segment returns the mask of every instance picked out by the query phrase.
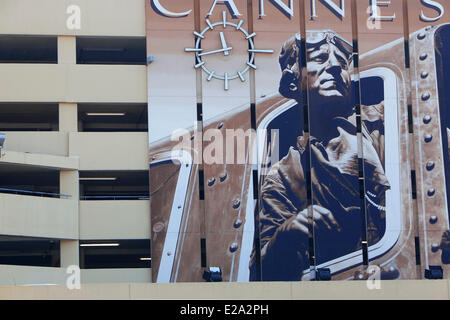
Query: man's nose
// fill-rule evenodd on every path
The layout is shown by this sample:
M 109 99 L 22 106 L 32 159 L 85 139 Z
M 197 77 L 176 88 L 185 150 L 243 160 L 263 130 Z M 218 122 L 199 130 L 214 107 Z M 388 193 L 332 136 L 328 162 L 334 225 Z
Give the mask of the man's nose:
M 334 75 L 338 75 L 340 72 L 342 67 L 337 58 L 334 54 L 331 54 L 329 59 L 328 62 L 326 70 L 329 73 Z

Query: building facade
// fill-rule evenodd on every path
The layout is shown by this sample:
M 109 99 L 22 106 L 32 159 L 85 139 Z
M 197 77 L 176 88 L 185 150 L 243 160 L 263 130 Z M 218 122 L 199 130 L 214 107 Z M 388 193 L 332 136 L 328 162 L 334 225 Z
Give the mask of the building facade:
M 150 214 L 148 192 L 147 80 L 145 60 L 145 1 L 1 1 L 1 74 L 1 132 L 7 134 L 1 153 L 1 248 L 0 285 L 48 284 L 65 284 L 67 267 L 80 265 L 82 282 L 151 282 L 150 239 Z
M 0 14 L 0 130 L 5 136 L 0 163 L 0 284 L 64 284 L 72 267 L 80 268 L 82 283 L 113 282 L 204 282 L 204 271 L 220 269 L 222 281 L 315 281 L 319 270 L 330 274 L 333 280 L 360 280 L 375 276 L 385 280 L 424 279 L 426 270 L 442 270 L 441 276 L 448 278 L 450 255 L 449 211 L 450 121 L 447 102 L 450 10 L 443 1 L 298 0 L 249 1 L 243 0 L 177 0 L 16 1 L 2 0 Z

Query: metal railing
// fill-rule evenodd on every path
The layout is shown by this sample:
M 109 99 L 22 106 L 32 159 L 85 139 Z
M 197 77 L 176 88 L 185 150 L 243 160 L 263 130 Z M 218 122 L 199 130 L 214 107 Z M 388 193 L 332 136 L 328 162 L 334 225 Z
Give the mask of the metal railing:
M 32 196 L 46 197 L 55 198 L 64 198 L 64 199 L 73 197 L 70 195 L 62 194 L 33 191 L 16 189 L 2 188 L 0 188 L 0 193 L 4 193 L 21 195 Z
M 0 193 L 15 194 L 19 195 L 34 196 L 44 197 L 57 198 L 70 198 L 73 196 L 69 195 L 56 193 L 51 193 L 35 191 L 16 189 L 4 188 L 0 188 Z M 149 194 L 144 194 L 142 195 L 131 195 L 123 196 L 117 195 L 95 196 L 80 196 L 80 200 L 149 200 Z

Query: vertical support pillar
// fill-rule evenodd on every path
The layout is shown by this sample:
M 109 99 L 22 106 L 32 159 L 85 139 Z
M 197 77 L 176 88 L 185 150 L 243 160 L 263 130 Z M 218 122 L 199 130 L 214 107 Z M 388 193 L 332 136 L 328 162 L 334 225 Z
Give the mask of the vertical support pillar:
M 76 37 L 74 36 L 58 36 L 58 64 L 76 64 Z
M 77 132 L 78 130 L 78 125 L 77 104 L 69 103 L 60 103 L 59 106 L 59 131 L 62 132 Z
M 60 194 L 71 195 L 70 201 L 78 201 L 79 197 L 79 176 L 78 171 L 74 170 L 61 170 L 60 173 Z M 60 266 L 63 268 L 67 267 L 71 265 L 79 265 L 79 240 L 60 240 L 60 249 L 61 259 Z M 79 214 L 77 219 L 79 222 Z

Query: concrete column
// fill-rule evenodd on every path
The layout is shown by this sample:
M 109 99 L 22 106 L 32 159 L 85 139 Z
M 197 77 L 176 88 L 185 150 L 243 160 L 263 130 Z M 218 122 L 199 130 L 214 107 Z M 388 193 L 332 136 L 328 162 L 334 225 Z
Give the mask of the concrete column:
M 59 131 L 69 133 L 78 131 L 78 121 L 77 104 L 71 103 L 59 103 Z M 76 65 L 76 36 L 58 36 L 58 65 Z M 69 135 L 67 135 L 67 139 L 69 140 Z M 69 150 L 67 150 L 67 154 L 69 154 Z
M 74 36 L 58 36 L 58 64 L 76 64 L 76 37 Z
M 59 103 L 59 131 L 62 132 L 68 133 L 67 137 L 68 141 L 68 149 L 66 154 L 69 154 L 70 147 L 69 132 L 78 132 L 78 112 L 76 103 Z M 58 36 L 58 65 L 76 65 L 76 37 L 72 36 Z
M 60 103 L 59 106 L 59 131 L 68 133 L 71 132 L 77 132 L 78 130 L 78 111 L 77 104 L 71 103 Z
M 60 193 L 63 194 L 71 195 L 71 200 L 78 200 L 79 198 L 79 175 L 77 170 L 61 170 L 60 173 Z
M 67 148 L 65 151 L 66 155 L 70 155 L 70 147 L 71 149 L 70 142 L 71 142 L 70 135 L 71 132 L 78 132 L 78 120 L 77 122 L 78 115 L 77 104 L 71 103 L 59 103 L 59 132 L 64 133 L 66 137 L 67 141 Z
M 79 258 L 79 241 L 77 240 L 62 240 L 60 242 L 60 246 L 61 262 L 60 264 L 61 268 L 66 268 L 71 265 L 75 265 L 79 266 L 80 265 Z
M 60 194 L 71 195 L 70 201 L 75 201 L 79 204 L 79 176 L 78 171 L 74 170 L 60 170 Z M 61 263 L 61 267 L 65 268 L 71 265 L 79 265 L 79 240 L 61 240 L 60 243 Z M 79 227 L 79 209 L 78 214 L 77 221 Z

